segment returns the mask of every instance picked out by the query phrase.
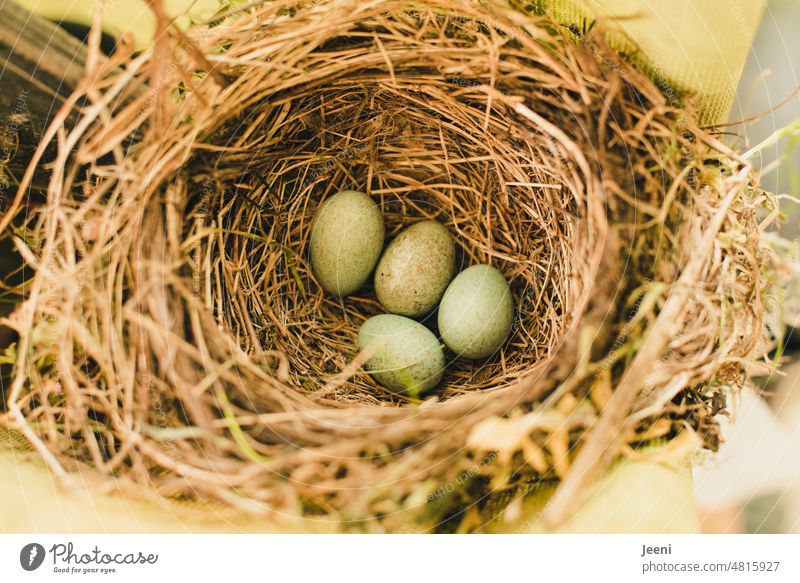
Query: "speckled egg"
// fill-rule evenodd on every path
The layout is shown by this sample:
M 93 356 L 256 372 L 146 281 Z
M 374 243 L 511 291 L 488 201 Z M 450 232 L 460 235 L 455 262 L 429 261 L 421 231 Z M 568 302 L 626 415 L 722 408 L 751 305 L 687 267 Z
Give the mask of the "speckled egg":
M 493 267 L 481 264 L 470 267 L 458 274 L 448 287 L 439 306 L 438 323 L 440 334 L 447 347 L 457 354 L 466 358 L 475 359 L 488 357 L 501 347 L 510 333 L 514 318 L 514 305 L 508 284 L 503 275 Z
M 441 299 L 453 275 L 455 267 L 455 247 L 451 236 L 446 227 L 433 220 L 425 220 L 414 224 L 403 230 L 389 245 L 377 265 L 374 280 L 377 298 L 388 312 L 411 317 L 421 317 L 431 312 Z
M 441 381 L 446 363 L 443 348 L 436 336 L 423 325 L 406 317 L 389 314 L 382 314 L 368 319 L 359 330 L 358 346 L 362 350 L 368 347 L 375 351 L 365 365 L 366 369 L 376 381 L 388 388 L 401 393 L 421 394 L 434 388 Z
M 368 195 L 357 191 L 343 190 L 325 201 L 318 210 L 313 221 L 310 245 L 310 254 L 312 269 L 321 286 L 330 293 L 343 297 L 356 291 L 367 281 L 379 258 L 383 247 L 385 230 L 383 218 L 377 206 Z

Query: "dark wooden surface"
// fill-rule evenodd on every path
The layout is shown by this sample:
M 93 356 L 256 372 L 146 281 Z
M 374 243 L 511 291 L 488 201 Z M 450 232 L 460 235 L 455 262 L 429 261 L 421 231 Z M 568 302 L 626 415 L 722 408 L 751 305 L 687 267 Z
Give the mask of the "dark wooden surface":
M 0 0 L 0 215 L 17 195 L 17 185 L 32 156 L 46 127 L 80 80 L 85 59 L 85 46 L 56 25 L 23 9 L 10 0 Z M 0 233 L 0 281 L 13 285 L 18 284 L 29 274 L 18 271 L 22 263 L 6 233 Z M 55 152 L 51 146 L 35 175 L 32 187 L 25 197 L 24 204 L 28 206 L 43 203 L 41 192 L 47 182 L 46 162 L 53 159 Z M 0 327 L 0 352 L 16 337 L 10 330 Z M 15 306 L 4 293 L 0 305 L 0 315 L 9 313 Z M 0 408 L 2 408 L 2 394 L 8 372 L 7 367 L 0 371 Z
M 23 9 L 10 0 L 0 0 L 0 163 L 6 171 L 0 193 L 0 209 L 5 209 L 15 192 L 15 183 L 21 176 L 39 142 L 43 131 L 80 79 L 85 59 L 85 46 L 56 25 Z M 36 177 L 36 184 L 40 186 L 45 176 L 41 171 Z

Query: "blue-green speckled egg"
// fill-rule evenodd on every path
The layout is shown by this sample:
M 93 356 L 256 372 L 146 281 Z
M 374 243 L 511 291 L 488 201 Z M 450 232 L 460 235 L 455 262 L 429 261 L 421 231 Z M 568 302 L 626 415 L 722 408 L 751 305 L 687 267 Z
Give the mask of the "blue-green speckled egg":
M 432 312 L 441 299 L 453 275 L 455 268 L 455 247 L 451 236 L 446 227 L 434 220 L 426 220 L 414 224 L 406 228 L 390 243 L 380 259 L 375 271 L 374 281 L 377 298 L 388 312 L 414 318 L 422 317 Z
M 496 268 L 482 264 L 469 267 L 456 276 L 446 290 L 439 307 L 438 318 L 439 331 L 444 342 L 450 350 L 465 358 L 476 359 L 488 357 L 500 348 L 507 339 L 512 327 L 514 318 L 514 305 L 508 284 L 502 274 Z
M 343 297 L 355 292 L 368 280 L 381 254 L 385 235 L 384 221 L 379 209 L 369 196 L 357 191 L 343 190 L 325 201 L 316 212 L 312 228 L 310 246 L 310 258 L 313 271 L 320 284 L 327 292 Z
M 423 325 L 406 317 L 390 314 L 381 314 L 368 319 L 361 327 L 358 338 L 358 344 L 361 351 L 369 346 L 374 352 L 364 367 L 376 381 L 388 388 L 400 393 L 421 394 L 436 387 L 442 378 L 445 365 L 445 358 L 443 348 L 436 336 Z

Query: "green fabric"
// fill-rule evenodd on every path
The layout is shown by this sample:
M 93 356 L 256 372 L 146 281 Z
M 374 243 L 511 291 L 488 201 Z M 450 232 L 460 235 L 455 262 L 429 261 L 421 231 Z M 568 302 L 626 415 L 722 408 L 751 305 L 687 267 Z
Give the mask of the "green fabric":
M 559 20 L 581 24 L 595 19 L 616 32 L 610 36 L 612 44 L 625 53 L 667 93 L 690 93 L 699 97 L 701 125 L 724 122 L 730 112 L 741 75 L 757 29 L 766 7 L 766 0 L 561 0 L 552 2 Z
M 583 506 L 568 523 L 558 529 L 558 533 L 699 533 L 699 520 L 693 498 L 691 470 L 688 462 L 674 466 L 650 460 L 623 460 L 592 488 Z M 548 532 L 540 518 L 543 509 L 553 490 L 547 489 L 525 500 L 521 524 L 505 525 L 500 521 L 496 527 L 499 532 L 543 533 Z
M 225 508 L 204 506 L 194 503 L 180 503 L 157 498 L 146 500 L 114 491 L 100 495 L 99 488 L 109 483 L 100 484 L 92 473 L 74 474 L 75 484 L 69 489 L 63 488 L 23 437 L 19 434 L 0 427 L 0 532 L 5 533 L 86 533 L 97 532 L 120 533 L 156 533 L 315 532 L 332 531 L 335 525 L 279 521 L 258 517 L 237 515 Z
M 766 0 L 552 0 L 548 2 L 558 19 L 581 28 L 596 19 L 615 33 L 611 35 L 612 43 L 627 54 L 659 84 L 665 92 L 688 93 L 699 95 L 701 123 L 711 124 L 725 121 L 733 102 L 735 91 L 756 31 L 766 5 Z M 105 30 L 114 35 L 131 34 L 139 47 L 146 46 L 153 37 L 154 19 L 144 0 L 127 0 L 123 2 L 108 2 L 104 18 Z M 22 5 L 34 12 L 55 20 L 63 19 L 90 25 L 95 0 L 16 0 Z M 185 26 L 193 20 L 204 20 L 213 15 L 221 5 L 221 0 L 167 0 L 166 5 L 169 13 L 178 17 L 177 22 Z M 511 0 L 515 4 L 526 5 L 531 3 Z M 548 4 L 547 0 L 538 0 L 538 4 Z
M 238 515 L 220 507 L 207 507 L 192 503 L 178 503 L 161 499 L 143 500 L 115 491 L 99 495 L 95 476 L 77 474 L 75 487 L 68 490 L 62 488 L 20 434 L 0 429 L 0 532 L 75 533 L 103 532 L 114 533 L 171 533 L 334 532 L 335 524 Z M 650 454 L 645 459 L 621 461 L 587 493 L 587 498 L 573 519 L 558 531 L 565 533 L 696 533 L 699 528 L 693 497 L 690 466 L 682 454 L 661 457 Z M 547 532 L 540 519 L 542 509 L 552 493 L 552 487 L 544 487 L 526 497 L 518 520 L 506 521 L 509 511 L 499 515 L 485 530 L 492 532 L 533 533 Z

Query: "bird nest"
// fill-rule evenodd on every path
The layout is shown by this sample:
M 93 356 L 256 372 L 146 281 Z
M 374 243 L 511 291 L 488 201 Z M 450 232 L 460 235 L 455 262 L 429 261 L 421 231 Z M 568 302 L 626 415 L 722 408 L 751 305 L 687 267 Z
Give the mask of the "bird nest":
M 711 449 L 718 440 L 713 416 L 723 408 L 721 388 L 741 385 L 749 365 L 763 355 L 762 304 L 765 286 L 758 210 L 773 203 L 753 185 L 750 169 L 712 135 L 694 125 L 691 107 L 626 64 L 605 42 L 602 31 L 566 28 L 545 15 L 463 0 L 425 2 L 332 0 L 312 2 L 268 2 L 223 14 L 184 33 L 170 27 L 157 2 L 158 42 L 143 54 L 121 49 L 106 61 L 92 45 L 86 76 L 68 105 L 81 104 L 81 117 L 70 130 L 56 124 L 45 137 L 59 145 L 44 206 L 25 214 L 20 195 L 4 218 L 31 273 L 22 304 L 5 322 L 19 333 L 4 419 L 28 438 L 65 481 L 77 471 L 110 478 L 105 482 L 176 498 L 218 501 L 246 512 L 329 520 L 347 530 L 475 530 L 485 523 L 490 496 L 552 481 L 562 489 L 545 516 L 554 524 L 566 516 L 593 472 L 615 456 L 653 439 L 693 432 Z M 382 311 L 370 285 L 343 299 L 323 293 L 309 266 L 311 218 L 324 200 L 343 188 L 364 191 L 381 207 L 389 237 L 422 218 L 442 222 L 454 237 L 460 264 L 489 263 L 510 282 L 517 312 L 511 336 L 496 356 L 480 361 L 450 358 L 442 384 L 422 400 L 383 389 L 364 372 L 356 340 L 360 324 Z

